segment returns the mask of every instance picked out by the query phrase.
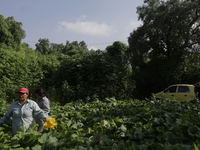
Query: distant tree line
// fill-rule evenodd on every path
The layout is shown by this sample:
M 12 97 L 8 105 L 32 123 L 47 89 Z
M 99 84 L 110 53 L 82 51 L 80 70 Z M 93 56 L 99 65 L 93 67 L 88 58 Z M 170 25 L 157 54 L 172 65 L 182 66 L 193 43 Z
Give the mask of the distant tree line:
M 108 97 L 113 97 L 125 100 L 136 98 L 142 99 L 151 96 L 152 93 L 158 92 L 171 84 L 180 83 L 188 83 L 192 84 L 200 81 L 200 57 L 199 53 L 200 47 L 200 4 L 198 0 L 190 1 L 172 0 L 164 1 L 158 0 L 154 1 L 150 0 L 145 0 L 143 5 L 137 7 L 137 12 L 143 24 L 131 32 L 128 38 L 128 46 L 120 41 L 116 41 L 104 50 L 88 50 L 86 43 L 83 41 L 80 42 L 76 41 L 66 41 L 65 45 L 63 44 L 50 43 L 49 39 L 39 39 L 35 45 L 36 49 L 34 50 L 26 43 L 21 42 L 25 36 L 25 32 L 22 28 L 22 23 L 15 21 L 13 17 L 4 18 L 2 14 L 0 17 L 0 83 L 1 88 L 0 93 L 1 98 L 12 102 L 16 97 L 15 93 L 19 87 L 28 87 L 32 94 L 36 88 L 41 87 L 45 89 L 51 96 L 53 100 L 63 103 L 79 100 L 87 101 L 91 101 L 96 98 L 103 100 Z M 30 93 L 30 97 L 35 96 Z

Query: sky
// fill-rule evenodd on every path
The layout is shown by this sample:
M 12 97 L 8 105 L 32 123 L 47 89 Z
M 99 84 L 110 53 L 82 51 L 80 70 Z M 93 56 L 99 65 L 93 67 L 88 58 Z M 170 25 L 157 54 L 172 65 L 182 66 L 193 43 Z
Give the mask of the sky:
M 28 43 L 31 48 L 35 49 L 35 45 L 39 39 L 49 38 L 50 43 L 55 43 L 59 44 L 63 43 L 65 45 L 67 41 L 71 42 L 76 41 L 80 42 L 83 41 L 86 43 L 89 50 L 93 49 L 96 50 L 96 49 L 105 50 L 107 46 L 112 45 L 116 41 L 120 41 L 128 45 L 128 38 L 131 32 L 141 25 L 142 25 L 142 21 L 138 21 L 137 7 L 143 5 L 143 0 L 0 0 L 0 13 L 5 18 L 13 16 L 16 21 L 23 24 L 22 28 L 26 33 L 26 37 L 21 41 L 27 43 Z

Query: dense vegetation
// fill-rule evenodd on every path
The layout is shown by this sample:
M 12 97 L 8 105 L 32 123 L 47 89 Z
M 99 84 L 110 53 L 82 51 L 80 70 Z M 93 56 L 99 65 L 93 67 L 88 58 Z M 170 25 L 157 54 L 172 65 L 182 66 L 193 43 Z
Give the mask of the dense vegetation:
M 42 134 L 37 132 L 37 128 L 35 124 L 27 133 L 22 128 L 21 132 L 13 137 L 11 137 L 11 129 L 10 124 L 0 127 L 0 149 L 8 150 L 10 149 L 27 150 L 31 149 L 36 150 L 85 150 L 134 150 L 194 150 L 195 146 L 200 147 L 200 104 L 194 103 L 180 103 L 166 99 L 160 100 L 153 99 L 139 100 L 116 101 L 113 97 L 102 102 L 97 99 L 90 103 L 80 102 L 70 102 L 63 106 L 55 103 L 51 106 L 51 111 L 50 116 L 55 117 L 58 124 L 54 130 L 45 129 L 45 130 Z M 10 106 L 3 104 L 0 108 L 0 115 Z
M 83 41 L 68 41 L 64 44 L 58 44 L 52 43 L 47 39 L 39 39 L 35 49 L 30 48 L 27 43 L 22 43 L 22 40 L 25 36 L 25 32 L 22 28 L 22 23 L 15 21 L 13 17 L 4 18 L 4 16 L 0 15 L 0 102 L 1 106 L 0 117 L 6 112 L 10 103 L 16 100 L 16 91 L 23 86 L 30 90 L 29 98 L 35 100 L 34 91 L 36 88 L 41 87 L 49 94 L 53 102 L 51 115 L 57 116 L 58 125 L 55 131 L 45 131 L 44 135 L 34 131 L 21 133 L 14 138 L 10 138 L 10 124 L 1 127 L 0 146 L 5 149 L 22 147 L 26 149 L 30 148 L 35 149 L 45 149 L 49 146 L 53 149 L 63 147 L 70 149 L 76 148 L 83 149 L 89 147 L 92 149 L 160 149 L 190 149 L 194 148 L 193 143 L 200 144 L 199 133 L 200 129 L 199 118 L 199 104 L 185 103 L 180 104 L 172 101 L 159 101 L 150 98 L 153 93 L 160 91 L 172 84 L 177 83 L 188 83 L 193 84 L 200 81 L 200 4 L 198 0 L 189 1 L 187 0 L 170 0 L 166 1 L 158 0 L 144 0 L 144 5 L 137 7 L 137 12 L 143 24 L 132 32 L 128 38 L 129 46 L 117 40 L 104 50 L 88 50 L 86 43 Z
M 145 0 L 143 5 L 137 7 L 137 11 L 139 18 L 144 24 L 131 32 L 128 40 L 129 46 L 119 41 L 115 42 L 104 50 L 88 50 L 86 43 L 83 41 L 73 41 L 71 42 L 67 40 L 65 44 L 58 44 L 52 43 L 47 39 L 39 39 L 34 51 L 27 43 L 20 43 L 25 36 L 25 32 L 22 28 L 22 23 L 14 20 L 14 17 L 5 18 L 0 14 L 1 25 L 0 32 L 0 54 L 1 60 L 0 72 L 2 90 L 0 91 L 2 98 L 12 102 L 15 97 L 13 93 L 19 88 L 23 86 L 29 88 L 31 91 L 38 87 L 42 87 L 54 97 L 57 92 L 56 99 L 63 103 L 81 99 L 85 101 L 91 100 L 94 96 L 102 100 L 107 97 L 114 97 L 117 99 L 138 98 L 142 99 L 162 90 L 168 86 L 175 83 L 187 83 L 194 84 L 200 80 L 199 53 L 200 33 L 199 28 L 200 24 L 200 12 L 199 1 L 196 0 L 192 1 L 168 0 L 169 1 L 151 0 Z
M 47 91 L 54 97 L 57 92 L 56 100 L 64 104 L 68 102 L 80 99 L 84 101 L 92 100 L 94 96 L 102 100 L 108 97 L 114 97 L 117 99 L 138 98 L 142 99 L 151 96 L 152 93 L 158 92 L 170 85 L 176 83 L 187 83 L 194 84 L 200 80 L 199 58 L 200 42 L 200 12 L 199 1 L 196 0 L 192 1 L 168 0 L 169 1 L 151 0 L 145 0 L 143 5 L 137 7 L 137 11 L 139 18 L 144 24 L 131 32 L 128 40 L 129 46 L 119 41 L 115 42 L 104 50 L 88 50 L 86 43 L 83 41 L 73 41 L 71 42 L 67 40 L 65 44 L 58 44 L 52 43 L 47 39 L 39 39 L 34 51 L 27 43 L 20 43 L 25 36 L 25 32 L 22 28 L 22 23 L 14 20 L 14 17 L 5 18 L 0 14 L 1 25 L 0 32 L 0 54 L 1 59 L 0 72 L 2 90 L 0 91 L 2 98 L 12 102 L 15 97 L 13 93 L 19 88 L 23 86 L 29 88 L 31 91 L 39 87 L 43 87 Z
M 200 36 L 200 4 L 198 0 L 151 0 L 145 0 L 145 5 L 137 7 L 137 13 L 139 14 L 139 18 L 143 23 L 143 25 L 139 27 L 130 34 L 129 40 L 129 49 L 128 49 L 130 61 L 133 71 L 133 78 L 136 82 L 136 86 L 135 93 L 137 97 L 141 97 L 149 95 L 153 92 L 157 92 L 165 88 L 169 85 L 176 83 L 188 83 L 193 84 L 199 80 L 199 68 Z

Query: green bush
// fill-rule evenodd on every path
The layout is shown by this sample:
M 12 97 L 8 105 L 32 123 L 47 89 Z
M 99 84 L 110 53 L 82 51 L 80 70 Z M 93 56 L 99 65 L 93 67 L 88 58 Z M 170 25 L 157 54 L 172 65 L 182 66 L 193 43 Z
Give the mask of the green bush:
M 29 89 L 36 87 L 40 81 L 43 77 L 43 73 L 41 68 L 39 67 L 36 56 L 34 55 L 27 55 L 28 51 L 18 52 L 14 51 L 12 48 L 5 46 L 4 47 L 0 47 L 0 75 L 1 81 L 0 79 L 1 90 L 0 95 L 1 93 L 1 98 L 8 100 L 10 102 L 15 100 L 16 98 L 16 92 L 19 88 L 24 87 L 28 88 Z

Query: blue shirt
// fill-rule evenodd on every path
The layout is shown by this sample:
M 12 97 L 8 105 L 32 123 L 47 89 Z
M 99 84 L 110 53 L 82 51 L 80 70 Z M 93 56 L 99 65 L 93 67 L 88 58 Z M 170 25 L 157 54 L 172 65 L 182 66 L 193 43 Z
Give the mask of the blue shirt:
M 32 124 L 34 118 L 34 114 L 41 119 L 45 118 L 46 116 L 42 110 L 39 107 L 36 102 L 29 99 L 28 99 L 22 107 L 19 101 L 19 100 L 13 103 L 12 103 L 7 112 L 1 119 L 0 122 L 0 124 L 6 123 L 9 120 L 11 116 L 13 117 L 12 124 L 12 135 L 14 135 L 18 132 L 16 131 L 20 131 L 20 126 L 24 124 L 27 131 L 30 127 L 30 124 Z

